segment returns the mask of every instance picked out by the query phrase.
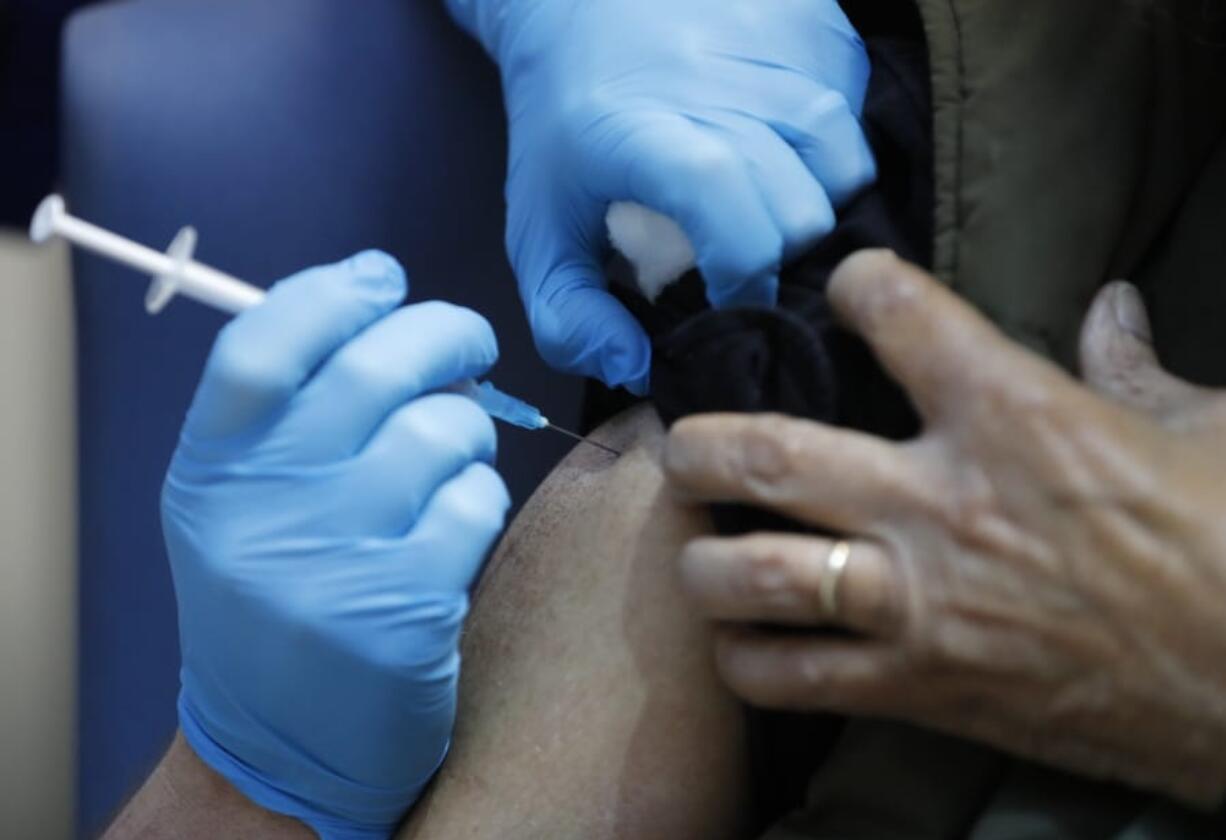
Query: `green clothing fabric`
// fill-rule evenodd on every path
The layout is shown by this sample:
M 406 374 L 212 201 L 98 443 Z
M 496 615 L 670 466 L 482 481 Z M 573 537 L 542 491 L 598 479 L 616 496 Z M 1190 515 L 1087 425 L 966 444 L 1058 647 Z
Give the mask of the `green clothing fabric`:
M 1181 214 L 1223 137 L 1226 110 L 1226 3 L 1190 0 L 918 0 L 928 35 L 933 86 L 936 153 L 936 272 L 1014 336 L 1034 348 L 1071 366 L 1082 316 L 1100 285 L 1123 276 L 1141 281 L 1158 311 L 1195 305 L 1202 321 L 1209 321 L 1191 289 L 1214 284 L 1209 278 L 1216 267 L 1183 255 L 1170 259 L 1194 275 L 1155 277 L 1152 255 L 1173 246 L 1168 231 L 1172 220 Z M 1190 238 L 1209 230 L 1220 215 L 1210 207 L 1184 222 Z M 1160 348 L 1180 355 L 1175 331 L 1159 329 Z
M 1226 385 L 1226 233 L 1226 0 L 893 0 L 919 3 L 930 50 L 936 156 L 935 271 L 1017 339 L 1072 368 L 1081 321 L 1098 288 L 1115 278 L 1129 278 L 1141 287 L 1151 308 L 1158 351 L 1173 372 L 1207 385 Z M 1165 840 L 1226 837 L 1223 815 L 1204 815 L 1147 794 L 1009 759 L 983 747 L 896 724 L 850 722 L 812 779 L 805 807 L 780 822 L 763 840 L 906 838 Z

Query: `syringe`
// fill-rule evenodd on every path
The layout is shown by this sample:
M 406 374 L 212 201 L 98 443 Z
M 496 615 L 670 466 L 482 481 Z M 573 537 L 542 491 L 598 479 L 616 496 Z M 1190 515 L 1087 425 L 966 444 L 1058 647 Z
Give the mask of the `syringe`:
M 193 260 L 198 235 L 192 227 L 183 228 L 164 254 L 68 214 L 63 198 L 52 194 L 39 205 L 31 222 L 30 238 L 38 244 L 58 236 L 73 244 L 154 277 L 146 296 L 146 309 L 152 316 L 160 313 L 175 296 L 180 295 L 233 315 L 260 304 L 266 293 L 257 287 Z M 535 407 L 501 391 L 490 383 L 467 380 L 447 389 L 472 399 L 494 418 L 511 425 L 530 430 L 552 430 L 615 455 L 622 453 L 595 441 L 553 424 Z

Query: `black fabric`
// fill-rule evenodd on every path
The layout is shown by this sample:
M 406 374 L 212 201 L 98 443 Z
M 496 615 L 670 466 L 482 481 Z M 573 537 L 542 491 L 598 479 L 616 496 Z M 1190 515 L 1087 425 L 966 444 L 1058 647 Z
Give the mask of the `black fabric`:
M 840 4 L 855 28 L 863 37 L 871 39 L 894 37 L 912 40 L 918 38 L 923 42 L 923 19 L 916 0 L 840 0 Z

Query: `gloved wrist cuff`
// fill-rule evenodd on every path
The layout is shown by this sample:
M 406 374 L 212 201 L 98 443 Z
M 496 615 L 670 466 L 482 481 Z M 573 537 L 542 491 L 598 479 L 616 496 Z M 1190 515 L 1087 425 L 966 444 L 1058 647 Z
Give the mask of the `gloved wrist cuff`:
M 383 822 L 367 822 L 345 818 L 284 790 L 258 771 L 242 761 L 210 736 L 192 709 L 192 705 L 181 691 L 178 702 L 180 727 L 186 741 L 203 762 L 222 776 L 250 801 L 266 810 L 300 820 L 325 840 L 387 840 L 395 831 L 404 813 L 416 798 L 416 793 L 396 792 L 389 795 L 403 807 L 394 807 L 396 818 Z M 372 790 L 354 783 L 333 778 L 333 782 L 351 786 L 357 801 L 370 805 L 372 800 L 389 799 L 388 792 Z

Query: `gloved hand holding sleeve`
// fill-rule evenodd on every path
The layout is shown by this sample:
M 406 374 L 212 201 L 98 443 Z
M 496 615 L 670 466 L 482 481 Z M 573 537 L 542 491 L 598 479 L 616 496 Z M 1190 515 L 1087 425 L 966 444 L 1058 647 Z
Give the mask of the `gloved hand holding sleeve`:
M 301 819 L 325 838 L 387 837 L 417 797 L 446 754 L 453 722 L 459 661 L 458 639 L 471 585 L 503 523 L 510 497 L 492 467 L 497 439 L 490 419 L 473 401 L 438 390 L 486 371 L 497 359 L 497 347 L 491 327 L 475 313 L 438 302 L 399 308 L 407 291 L 403 270 L 388 256 L 371 252 L 331 267 L 311 270 L 276 285 L 264 303 L 228 324 L 215 345 L 164 484 L 163 522 L 178 600 L 182 649 L 181 727 L 194 751 L 257 805 Z
M 606 211 L 615 200 L 637 202 L 676 221 L 692 242 L 713 306 L 770 305 L 775 302 L 780 264 L 834 229 L 834 209 L 875 178 L 874 160 L 858 120 L 867 88 L 870 66 L 862 41 L 835 0 L 447 0 L 453 15 L 475 35 L 501 67 L 511 134 L 507 243 L 539 350 L 552 365 L 642 393 L 648 385 L 651 346 L 638 322 L 605 290 L 602 272 Z

